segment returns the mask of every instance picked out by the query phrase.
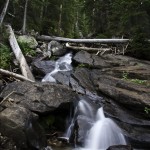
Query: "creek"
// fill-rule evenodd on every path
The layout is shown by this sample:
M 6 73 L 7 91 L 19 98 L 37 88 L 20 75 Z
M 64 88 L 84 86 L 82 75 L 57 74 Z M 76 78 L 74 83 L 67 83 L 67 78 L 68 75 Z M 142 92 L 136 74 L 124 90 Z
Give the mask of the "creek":
M 67 122 L 68 122 L 68 126 L 66 130 L 66 131 L 62 137 L 59 137 L 59 139 L 64 139 L 69 142 L 72 135 L 74 131 L 76 122 L 79 119 L 86 121 L 83 123 L 88 124 L 88 127 L 82 130 L 81 132 L 83 132 L 85 136 L 83 147 L 78 147 L 78 145 L 75 145 L 75 149 L 78 150 L 80 149 L 85 150 L 105 150 L 111 146 L 114 145 L 126 145 L 127 143 L 124 136 L 122 131 L 121 130 L 113 120 L 109 118 L 106 118 L 103 111 L 103 107 L 96 109 L 92 107 L 91 102 L 89 102 L 85 99 L 81 99 L 75 107 L 74 114 L 72 118 L 72 113 L 70 116 Z M 59 58 L 55 63 L 55 67 L 54 70 L 47 74 L 42 80 L 42 82 L 56 82 L 55 76 L 58 72 L 71 71 L 72 69 L 71 62 L 72 64 L 72 55 L 73 54 L 69 53 L 64 56 Z M 69 149 L 71 148 L 66 148 Z

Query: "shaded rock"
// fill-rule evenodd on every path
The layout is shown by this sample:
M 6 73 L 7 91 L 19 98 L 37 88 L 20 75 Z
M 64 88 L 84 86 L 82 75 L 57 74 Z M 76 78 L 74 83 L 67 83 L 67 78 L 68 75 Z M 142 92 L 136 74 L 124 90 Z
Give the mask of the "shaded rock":
M 92 83 L 92 79 L 90 75 L 90 70 L 89 70 L 85 68 L 76 68 L 75 72 L 74 73 L 73 72 L 71 76 L 72 78 L 70 80 L 71 87 L 78 92 L 85 93 L 86 95 L 86 91 L 90 91 L 90 92 L 94 93 L 96 92 L 94 86 L 93 81 Z
M 7 137 L 6 136 L 2 136 L 0 132 L 0 149 L 3 150 L 18 150 L 14 142 L 15 141 L 13 141 Z
M 25 108 L 16 106 L 16 107 L 7 108 L 0 113 L 0 123 L 1 121 L 0 128 L 0 132 L 4 135 L 8 137 L 14 141 L 18 148 L 27 149 L 29 145 L 35 148 L 42 148 L 46 146 L 46 140 L 44 132 L 41 131 L 39 126 L 37 122 L 36 121 L 37 119 L 37 115 L 34 114 Z M 31 126 L 33 125 L 33 119 L 36 123 L 36 129 L 35 126 Z M 30 134 L 30 138 L 28 138 L 27 134 Z M 30 131 L 27 129 L 30 128 Z M 38 131 L 37 129 L 38 127 Z M 41 138 L 43 139 L 40 139 Z
M 70 77 L 70 85 L 72 89 L 78 93 L 85 94 L 85 89 L 81 86 L 79 84 L 77 80 L 76 80 L 72 77 Z
M 118 66 L 120 66 L 120 67 L 116 67 L 108 69 L 105 70 L 105 73 L 109 74 L 116 77 L 122 78 L 123 74 L 123 72 L 129 73 L 128 74 L 128 78 L 132 78 L 135 79 L 135 78 L 139 79 L 150 80 L 150 63 L 149 61 L 139 60 L 131 57 L 119 55 L 104 55 L 106 56 L 102 56 L 106 59 L 111 62 L 118 63 Z
M 14 92 L 9 98 L 13 99 L 13 103 L 26 108 L 35 112 L 43 113 L 54 110 L 58 107 L 63 104 L 72 102 L 75 100 L 77 100 L 77 94 L 73 92 L 70 88 L 62 85 L 53 84 L 49 83 L 38 83 L 20 82 L 14 82 L 10 84 L 4 89 L 2 93 L 2 97 L 4 97 L 13 91 L 17 91 L 18 92 Z M 13 105 L 8 102 L 8 101 L 3 102 L 3 106 L 8 107 Z
M 27 43 L 28 45 L 31 49 L 35 49 L 37 47 L 38 43 L 34 37 L 25 35 L 21 35 L 23 36 L 18 36 L 17 42 L 18 41 L 20 43 Z
M 53 77 L 55 78 L 56 82 L 60 84 L 69 86 L 70 82 L 69 83 L 71 72 L 72 71 L 60 71 L 58 72 L 56 73 L 58 74 L 54 74 Z
M 54 70 L 55 66 L 55 62 L 53 61 L 36 61 L 32 63 L 33 72 L 38 75 L 42 75 L 42 76 L 47 74 L 48 73 L 49 73 Z
M 106 62 L 108 61 L 99 56 L 97 56 L 93 54 L 89 54 L 89 53 L 85 51 L 81 51 L 77 53 L 76 54 L 73 59 L 75 61 L 79 63 L 89 65 L 89 67 L 100 68 L 107 68 L 112 66 L 114 64 L 112 63 Z
M 93 66 L 93 59 L 91 58 L 91 54 L 87 53 L 89 52 L 84 51 L 80 51 L 77 53 L 76 54 L 73 58 L 73 60 L 79 63 L 88 64 L 89 66 Z
M 142 92 L 141 91 L 135 91 L 138 90 L 138 88 L 134 90 L 131 90 L 132 86 L 130 89 L 120 88 L 122 87 L 113 86 L 99 82 L 98 85 L 100 87 L 98 87 L 100 91 L 106 95 L 107 95 L 115 100 L 115 101 L 124 105 L 128 108 L 135 110 L 143 111 L 145 107 L 150 107 L 150 102 L 148 90 L 144 89 L 145 88 L 141 88 Z M 147 92 L 143 92 L 144 90 Z M 139 89 L 140 90 L 140 87 Z
M 52 51 L 52 54 L 57 56 L 61 56 L 65 54 L 66 53 L 66 49 L 63 48 L 63 45 L 56 41 L 50 41 L 52 42 L 48 43 L 48 52 L 49 50 Z
M 77 130 L 77 133 L 76 131 L 74 132 L 78 134 L 74 136 L 77 138 L 75 140 L 77 144 L 82 145 L 83 145 L 85 140 L 87 137 L 86 138 L 87 134 L 87 131 L 91 128 L 93 121 L 92 123 L 92 119 L 91 121 L 88 117 L 81 115 L 79 115 L 76 120 L 75 126 L 75 130 Z
M 129 143 L 135 148 L 150 148 L 150 121 L 145 118 L 145 119 L 141 116 L 139 116 L 137 110 L 136 113 L 132 110 L 128 110 L 124 107 L 119 105 L 111 100 L 109 102 L 104 105 L 104 109 L 105 113 L 106 116 L 113 119 L 120 127 L 123 131 L 126 138 L 128 142 Z
M 111 146 L 106 150 L 133 150 L 131 146 L 129 145 L 113 145 L 115 146 Z

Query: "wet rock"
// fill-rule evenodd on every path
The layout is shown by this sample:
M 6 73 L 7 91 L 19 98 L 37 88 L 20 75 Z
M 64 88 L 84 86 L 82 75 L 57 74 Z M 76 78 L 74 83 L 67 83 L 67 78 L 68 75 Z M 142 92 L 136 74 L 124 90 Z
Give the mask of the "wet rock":
M 13 100 L 13 104 L 14 106 L 16 104 L 20 106 L 24 107 L 35 112 L 43 113 L 54 110 L 61 105 L 67 103 L 71 103 L 75 100 L 77 100 L 77 94 L 73 92 L 70 88 L 62 85 L 53 84 L 49 83 L 39 83 L 21 82 L 15 82 L 10 84 L 3 90 L 2 95 L 2 97 L 4 97 L 13 91 L 17 91 L 13 93 L 12 93 L 9 98 L 10 98 Z M 3 106 L 8 107 L 13 105 L 11 104 L 8 102 L 10 101 L 5 101 L 3 104 Z
M 88 117 L 81 115 L 80 114 L 77 118 L 75 125 L 75 128 L 77 129 L 74 129 L 78 131 L 76 132 L 77 131 L 74 132 L 78 134 L 73 136 L 75 137 L 73 138 L 77 138 L 75 139 L 76 143 L 76 144 L 81 145 L 83 146 L 84 142 L 87 137 L 86 138 L 87 134 L 87 131 L 91 128 L 93 121 L 92 123 L 92 119 L 91 121 Z
M 30 146 L 29 145 L 35 148 L 42 148 L 46 146 L 46 140 L 44 132 L 41 132 L 40 127 L 38 128 L 39 125 L 38 124 L 36 121 L 37 119 L 37 115 L 34 114 L 25 108 L 15 106 L 17 107 L 13 107 L 7 108 L 0 113 L 0 123 L 1 121 L 0 128 L 0 132 L 4 135 L 8 137 L 14 141 L 18 148 L 26 149 Z M 36 126 L 33 126 L 33 119 L 35 123 L 36 122 Z M 29 139 L 28 134 L 30 134 L 30 138 Z M 41 138 L 43 139 L 40 139 Z
M 139 112 L 131 109 L 132 110 L 126 109 L 128 108 L 121 106 L 123 105 L 119 105 L 112 100 L 108 99 L 110 100 L 107 100 L 104 106 L 105 115 L 108 117 L 113 119 L 123 131 L 124 134 L 126 138 L 128 143 L 132 145 L 132 147 L 137 148 L 150 148 L 150 122 L 147 118 L 143 118 L 145 117 L 139 115 Z
M 58 71 L 60 72 L 56 72 L 58 73 L 52 76 L 55 78 L 56 82 L 60 84 L 69 86 L 70 82 L 69 83 L 71 72 L 72 71 Z
M 106 150 L 133 150 L 131 146 L 129 145 L 117 145 L 113 146 L 111 146 Z
M 34 37 L 25 35 L 21 35 L 23 36 L 19 36 L 17 40 L 19 41 L 17 42 L 23 43 L 27 43 L 28 45 L 31 49 L 35 49 L 37 47 L 38 43 Z
M 80 83 L 72 77 L 70 77 L 70 85 L 72 89 L 78 93 L 83 94 L 85 94 L 86 93 L 84 88 L 78 84 Z
M 60 56 L 64 55 L 66 53 L 66 49 L 63 48 L 63 45 L 56 41 L 50 41 L 52 42 L 48 43 L 48 50 L 51 50 L 53 55 Z
M 42 75 L 43 76 L 47 74 L 48 73 L 49 73 L 54 70 L 55 66 L 55 62 L 53 61 L 42 61 L 38 60 L 40 61 L 36 61 L 32 63 L 33 72 L 37 75 Z
M 94 85 L 91 78 L 90 74 L 90 70 L 85 68 L 76 68 L 75 72 L 71 74 L 73 75 L 71 75 L 72 78 L 70 83 L 74 90 L 77 90 L 77 92 L 81 92 L 82 94 L 84 91 L 85 95 L 87 90 L 88 91 L 95 93 L 96 92 L 94 86 Z
M 89 54 L 89 53 L 85 51 L 81 51 L 79 52 L 74 56 L 73 60 L 79 63 L 88 65 L 89 67 L 98 68 L 106 68 L 111 67 L 113 63 L 106 62 L 108 61 L 99 56 L 97 56 L 94 54 Z

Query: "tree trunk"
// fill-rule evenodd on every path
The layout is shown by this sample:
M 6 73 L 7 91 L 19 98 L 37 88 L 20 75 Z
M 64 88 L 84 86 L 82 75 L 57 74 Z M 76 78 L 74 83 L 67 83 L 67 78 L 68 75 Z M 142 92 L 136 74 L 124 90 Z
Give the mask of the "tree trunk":
M 26 0 L 25 4 L 24 13 L 23 23 L 22 32 L 24 34 L 26 34 L 26 24 L 27 12 L 28 0 Z
M 82 50 L 88 51 L 91 52 L 99 52 L 97 51 L 101 52 L 106 51 L 104 52 L 108 51 L 111 51 L 111 48 L 96 48 L 86 47 L 82 47 L 72 46 L 68 44 L 70 43 L 66 43 L 66 48 L 68 48 L 79 51 Z
M 76 15 L 76 20 L 75 27 L 76 31 L 79 35 L 80 38 L 83 38 L 83 34 L 82 33 L 79 29 L 79 15 L 77 10 Z
M 0 16 L 0 28 L 2 24 L 7 11 L 8 6 L 9 4 L 9 0 L 6 0 L 6 2 L 2 12 Z
M 16 39 L 13 31 L 10 25 L 8 25 L 6 26 L 9 34 L 9 39 L 10 45 L 16 57 L 16 58 L 20 64 L 20 67 L 23 75 L 27 78 L 31 80 L 35 81 L 35 80 L 26 61 L 24 55 L 23 55 L 19 46 Z
M 58 30 L 59 36 L 61 33 L 61 29 L 62 31 L 61 27 L 62 17 L 62 11 L 63 5 L 61 3 L 60 7 L 60 11 L 58 24 Z
M 48 36 L 42 35 L 43 36 L 38 36 L 37 38 L 38 40 L 49 41 L 53 40 L 63 42 L 79 43 L 127 43 L 131 40 L 127 39 L 73 39 L 61 37 Z
M 0 69 L 0 74 L 6 75 L 12 77 L 13 77 L 20 80 L 25 81 L 34 82 L 34 81 L 27 78 L 19 74 L 14 73 L 3 69 Z

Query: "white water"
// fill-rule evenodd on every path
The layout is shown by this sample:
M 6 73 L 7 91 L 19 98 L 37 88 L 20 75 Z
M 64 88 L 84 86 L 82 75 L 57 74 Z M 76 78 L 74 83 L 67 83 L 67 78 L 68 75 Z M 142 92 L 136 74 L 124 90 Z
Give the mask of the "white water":
M 103 108 L 99 108 L 97 114 L 97 119 L 93 126 L 90 130 L 86 141 L 85 144 L 85 148 L 92 150 L 106 150 L 109 146 L 116 145 L 126 145 L 126 141 L 124 137 L 120 128 L 109 118 L 105 118 L 103 111 Z
M 87 130 L 87 137 L 85 141 L 85 145 L 84 148 L 79 148 L 75 150 L 81 149 L 84 150 L 106 150 L 109 146 L 116 145 L 126 145 L 126 141 L 123 134 L 121 130 L 114 121 L 109 118 L 106 118 L 103 111 L 103 108 L 99 108 L 96 115 L 94 115 L 92 106 L 91 105 L 91 104 L 84 100 L 80 100 L 77 107 L 76 106 L 76 113 L 78 113 L 79 117 L 81 117 L 85 118 L 84 120 L 91 124 L 91 128 L 88 132 Z M 69 140 L 71 134 L 74 123 L 75 118 L 74 117 L 65 135 L 65 138 L 66 136 Z M 75 116 L 77 116 L 76 114 Z
M 55 78 L 52 76 L 55 75 L 57 72 L 62 71 L 67 71 L 72 70 L 72 65 L 71 67 L 72 59 L 72 54 L 70 53 L 66 54 L 65 56 L 61 57 L 56 61 L 54 70 L 46 75 L 42 80 L 42 82 L 46 82 L 47 81 L 52 82 L 56 82 Z

